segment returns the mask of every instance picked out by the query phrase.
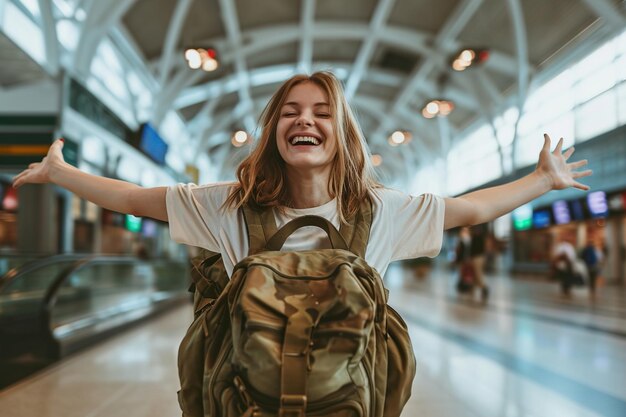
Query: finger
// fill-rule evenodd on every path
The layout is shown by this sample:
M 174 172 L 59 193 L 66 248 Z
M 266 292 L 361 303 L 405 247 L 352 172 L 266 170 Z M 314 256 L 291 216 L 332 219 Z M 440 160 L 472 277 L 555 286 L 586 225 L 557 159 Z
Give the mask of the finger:
M 26 175 L 26 171 L 23 171 L 23 172 L 19 174 L 13 178 L 13 183 L 12 185 L 16 188 L 17 188 L 23 184 L 25 175 Z
M 33 169 L 40 164 L 38 163 L 31 163 L 28 167 L 28 169 Z
M 590 187 L 586 185 L 575 181 L 573 184 L 573 187 L 586 191 L 587 191 L 591 188 Z
M 24 176 L 24 175 L 30 171 L 31 170 L 27 169 L 25 170 L 24 170 L 18 174 L 13 178 L 14 180 Z
M 549 135 L 546 133 L 544 133 L 544 144 L 542 150 L 546 150 L 548 151 L 550 150 L 551 142 Z
M 556 155 L 560 155 L 562 151 L 563 142 L 563 138 L 560 138 L 554 151 L 555 156 Z
M 572 174 L 572 178 L 577 178 L 586 177 L 592 175 L 592 170 L 584 170 L 586 171 L 574 172 Z
M 581 167 L 587 165 L 588 161 L 589 160 L 583 159 L 585 160 L 582 160 L 567 164 L 568 168 L 572 169 L 576 169 Z
M 570 157 L 574 153 L 575 149 L 574 147 L 569 147 L 571 148 L 567 149 L 563 155 L 563 156 L 566 162 Z
M 64 144 L 64 139 L 62 138 L 58 138 L 53 144 L 52 146 L 57 146 L 55 147 L 63 148 Z
M 13 184 L 19 183 L 22 182 L 23 177 L 27 174 L 27 171 L 24 171 L 14 177 L 13 180 Z

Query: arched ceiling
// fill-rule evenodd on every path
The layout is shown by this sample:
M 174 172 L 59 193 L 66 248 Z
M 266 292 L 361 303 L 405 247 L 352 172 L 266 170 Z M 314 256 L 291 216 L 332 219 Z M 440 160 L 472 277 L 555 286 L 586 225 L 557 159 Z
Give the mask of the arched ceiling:
M 244 150 L 233 148 L 228 139 L 235 129 L 254 130 L 259 114 L 271 94 L 282 81 L 296 73 L 330 69 L 342 79 L 348 97 L 356 110 L 371 148 L 383 156 L 384 170 L 390 175 L 405 174 L 419 164 L 441 156 L 460 133 L 478 120 L 488 121 L 507 106 L 522 105 L 530 83 L 536 75 L 549 73 L 578 51 L 623 29 L 626 23 L 623 0 L 214 0 L 77 0 L 85 15 L 81 37 L 73 57 L 74 72 L 81 73 L 87 70 L 100 39 L 106 35 L 125 43 L 140 58 L 131 65 L 142 65 L 151 75 L 151 88 L 156 96 L 151 119 L 157 126 L 169 110 L 176 110 L 189 125 L 197 155 L 206 151 L 223 172 L 229 172 Z M 210 73 L 188 68 L 182 52 L 189 47 L 213 47 L 219 52 L 220 68 Z M 463 72 L 450 69 L 451 57 L 465 47 L 486 48 L 491 52 L 486 62 Z M 445 98 L 453 101 L 457 108 L 444 120 L 426 119 L 421 116 L 421 107 L 431 98 Z M 404 147 L 390 148 L 386 138 L 396 129 L 411 131 L 414 140 Z

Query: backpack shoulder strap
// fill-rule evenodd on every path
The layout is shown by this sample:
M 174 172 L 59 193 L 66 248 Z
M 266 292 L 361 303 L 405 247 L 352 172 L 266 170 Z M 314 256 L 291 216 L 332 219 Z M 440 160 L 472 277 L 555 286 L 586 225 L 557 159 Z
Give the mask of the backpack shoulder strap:
M 363 258 L 365 254 L 369 238 L 372 220 L 372 203 L 370 198 L 367 198 L 362 201 L 359 209 L 352 219 L 348 219 L 348 224 L 341 223 L 340 233 L 349 246 L 350 251 Z
M 277 227 L 272 208 L 266 208 L 261 211 L 253 209 L 246 203 L 242 208 L 247 230 L 249 242 L 249 255 L 255 254 L 261 251 L 266 246 L 266 242 L 276 233 Z

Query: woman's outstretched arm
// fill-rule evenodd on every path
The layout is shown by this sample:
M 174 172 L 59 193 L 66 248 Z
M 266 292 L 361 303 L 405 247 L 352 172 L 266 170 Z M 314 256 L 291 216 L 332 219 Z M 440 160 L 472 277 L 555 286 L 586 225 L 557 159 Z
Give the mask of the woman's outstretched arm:
M 567 162 L 574 151 L 573 147 L 562 153 L 563 138 L 560 139 L 554 151 L 550 152 L 551 142 L 549 136 L 544 134 L 545 143 L 540 153 L 538 164 L 534 172 L 518 180 L 499 186 L 476 191 L 456 198 L 445 198 L 445 207 L 444 230 L 459 226 L 479 224 L 493 220 L 538 197 L 549 191 L 573 187 L 588 191 L 589 187 L 578 182 L 577 179 L 591 175 L 592 170 L 576 171 L 575 170 L 586 165 L 588 160 L 583 160 L 571 163 Z
M 58 185 L 91 202 L 110 210 L 142 217 L 149 217 L 168 222 L 165 199 L 167 187 L 145 188 L 128 182 L 92 175 L 81 171 L 65 162 L 62 155 L 63 139 L 58 139 L 51 146 L 47 155 L 41 162 L 30 164 L 28 168 L 17 175 L 13 181 L 15 188 L 30 183 L 52 183 Z

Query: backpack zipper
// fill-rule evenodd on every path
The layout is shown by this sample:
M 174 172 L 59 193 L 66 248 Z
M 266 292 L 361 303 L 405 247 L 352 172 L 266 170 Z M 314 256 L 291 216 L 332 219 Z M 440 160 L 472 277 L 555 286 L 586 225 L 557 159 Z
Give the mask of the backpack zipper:
M 215 387 L 215 381 L 219 372 L 223 366 L 223 362 L 224 363 L 228 355 L 233 350 L 222 349 L 219 356 L 210 379 L 207 385 L 208 394 L 212 396 L 214 401 L 211 401 L 211 416 L 215 416 L 218 415 L 215 409 L 215 405 L 221 401 L 213 395 L 214 385 Z

